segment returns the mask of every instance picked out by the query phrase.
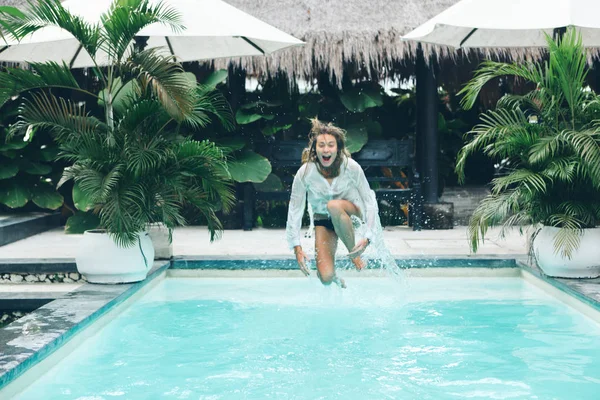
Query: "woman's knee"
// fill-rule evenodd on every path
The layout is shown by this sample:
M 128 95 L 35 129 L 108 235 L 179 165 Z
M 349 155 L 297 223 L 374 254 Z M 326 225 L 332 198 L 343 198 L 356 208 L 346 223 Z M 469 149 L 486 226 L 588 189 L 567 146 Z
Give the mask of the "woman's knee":
M 343 202 L 339 200 L 331 200 L 327 202 L 327 207 L 328 211 L 331 216 L 339 215 L 346 212 L 345 211 L 343 206 Z
M 329 285 L 333 282 L 335 277 L 335 273 L 333 272 L 328 272 L 324 273 L 319 273 L 318 275 L 320 280 L 323 285 Z

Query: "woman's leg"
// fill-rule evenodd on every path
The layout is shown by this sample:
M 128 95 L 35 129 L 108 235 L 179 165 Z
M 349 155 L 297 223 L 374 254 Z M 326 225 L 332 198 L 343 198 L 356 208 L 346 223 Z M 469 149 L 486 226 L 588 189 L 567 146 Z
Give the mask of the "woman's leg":
M 356 247 L 354 228 L 352 223 L 351 216 L 361 217 L 361 213 L 358 207 L 351 202 L 346 200 L 336 200 L 331 200 L 326 204 L 336 232 L 350 253 Z M 352 261 L 358 269 L 362 269 L 366 264 L 360 257 L 359 253 Z
M 353 249 L 355 245 L 355 240 L 354 229 L 351 218 L 352 215 L 361 216 L 360 210 L 352 202 L 345 200 L 330 200 L 327 204 L 327 208 L 329 212 L 335 231 L 349 251 Z
M 338 236 L 335 232 L 322 226 L 315 226 L 315 252 L 318 275 L 321 281 L 325 285 L 329 285 L 337 279 L 335 271 L 335 254 L 337 247 Z M 340 279 L 340 286 L 345 287 L 344 281 Z

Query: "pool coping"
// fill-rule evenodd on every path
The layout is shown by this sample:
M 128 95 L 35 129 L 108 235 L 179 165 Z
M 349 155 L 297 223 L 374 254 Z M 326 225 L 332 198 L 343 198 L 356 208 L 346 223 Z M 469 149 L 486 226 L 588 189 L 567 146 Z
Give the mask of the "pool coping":
M 273 258 L 262 260 L 260 268 L 256 268 L 256 259 L 241 260 L 233 257 L 213 258 L 189 257 L 178 257 L 169 261 L 155 262 L 148 276 L 144 281 L 132 284 L 110 285 L 85 284 L 71 292 L 41 307 L 0 330 L 0 391 L 28 370 L 46 358 L 77 334 L 137 293 L 143 288 L 165 276 L 171 271 L 184 273 L 203 272 L 214 272 L 233 277 L 237 270 L 241 274 L 254 271 L 266 276 L 279 271 L 288 276 L 302 276 L 297 269 L 295 260 L 289 258 Z M 436 276 L 442 271 L 460 271 L 487 270 L 486 276 L 518 276 L 525 278 L 523 272 L 527 273 L 570 297 L 588 306 L 600 316 L 600 279 L 564 279 L 548 277 L 525 256 L 483 256 L 479 257 L 451 256 L 433 259 L 429 256 L 414 256 L 396 261 L 403 270 L 414 270 L 419 277 Z M 237 267 L 231 267 L 232 261 L 236 261 Z M 510 274 L 501 275 L 508 271 L 517 271 Z M 419 274 L 426 271 L 434 272 L 431 274 Z M 454 276 L 467 276 L 459 274 Z
M 206 257 L 186 256 L 173 258 L 171 269 L 183 269 L 246 270 L 250 269 L 257 270 L 298 270 L 296 260 L 287 256 L 283 257 L 255 258 L 248 257 L 243 260 L 229 256 L 218 257 Z M 414 255 L 401 258 L 394 259 L 401 269 L 424 268 L 445 268 L 454 267 L 463 268 L 467 267 L 476 268 L 516 268 L 518 261 L 525 260 L 524 256 L 515 256 L 511 257 L 501 256 L 470 256 L 444 255 L 432 257 L 431 255 Z M 351 262 L 345 258 L 336 262 L 336 268 L 347 269 L 353 269 Z M 262 262 L 260 268 L 256 267 L 258 261 Z M 236 262 L 235 266 L 231 265 L 232 261 Z
M 83 330 L 116 306 L 122 303 L 158 277 L 164 274 L 171 265 L 171 262 L 154 262 L 146 280 L 130 284 L 109 285 L 85 284 L 13 322 L 0 330 L 0 391 L 11 382 L 52 353 L 79 332 Z

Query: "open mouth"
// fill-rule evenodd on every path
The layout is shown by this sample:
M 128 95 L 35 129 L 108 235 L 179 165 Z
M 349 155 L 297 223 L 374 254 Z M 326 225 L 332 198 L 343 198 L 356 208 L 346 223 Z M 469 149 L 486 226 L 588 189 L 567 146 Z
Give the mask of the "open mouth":
M 327 156 L 323 155 L 322 158 L 324 162 L 328 162 L 330 161 L 332 156 L 331 155 Z

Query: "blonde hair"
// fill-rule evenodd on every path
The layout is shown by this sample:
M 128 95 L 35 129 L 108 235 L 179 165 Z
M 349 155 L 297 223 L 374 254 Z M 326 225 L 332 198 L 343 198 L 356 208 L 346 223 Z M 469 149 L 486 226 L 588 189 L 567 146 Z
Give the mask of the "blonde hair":
M 312 125 L 309 135 L 308 147 L 305 148 L 302 153 L 302 164 L 309 162 L 314 162 L 320 172 L 323 173 L 323 169 L 317 158 L 316 147 L 317 137 L 324 134 L 331 135 L 336 139 L 337 147 L 337 155 L 331 167 L 327 168 L 327 173 L 325 174 L 329 177 L 336 177 L 339 175 L 341 163 L 351 157 L 350 153 L 347 149 L 346 144 L 346 132 L 342 129 L 333 125 L 332 123 L 325 123 L 320 121 L 316 118 L 310 120 Z

